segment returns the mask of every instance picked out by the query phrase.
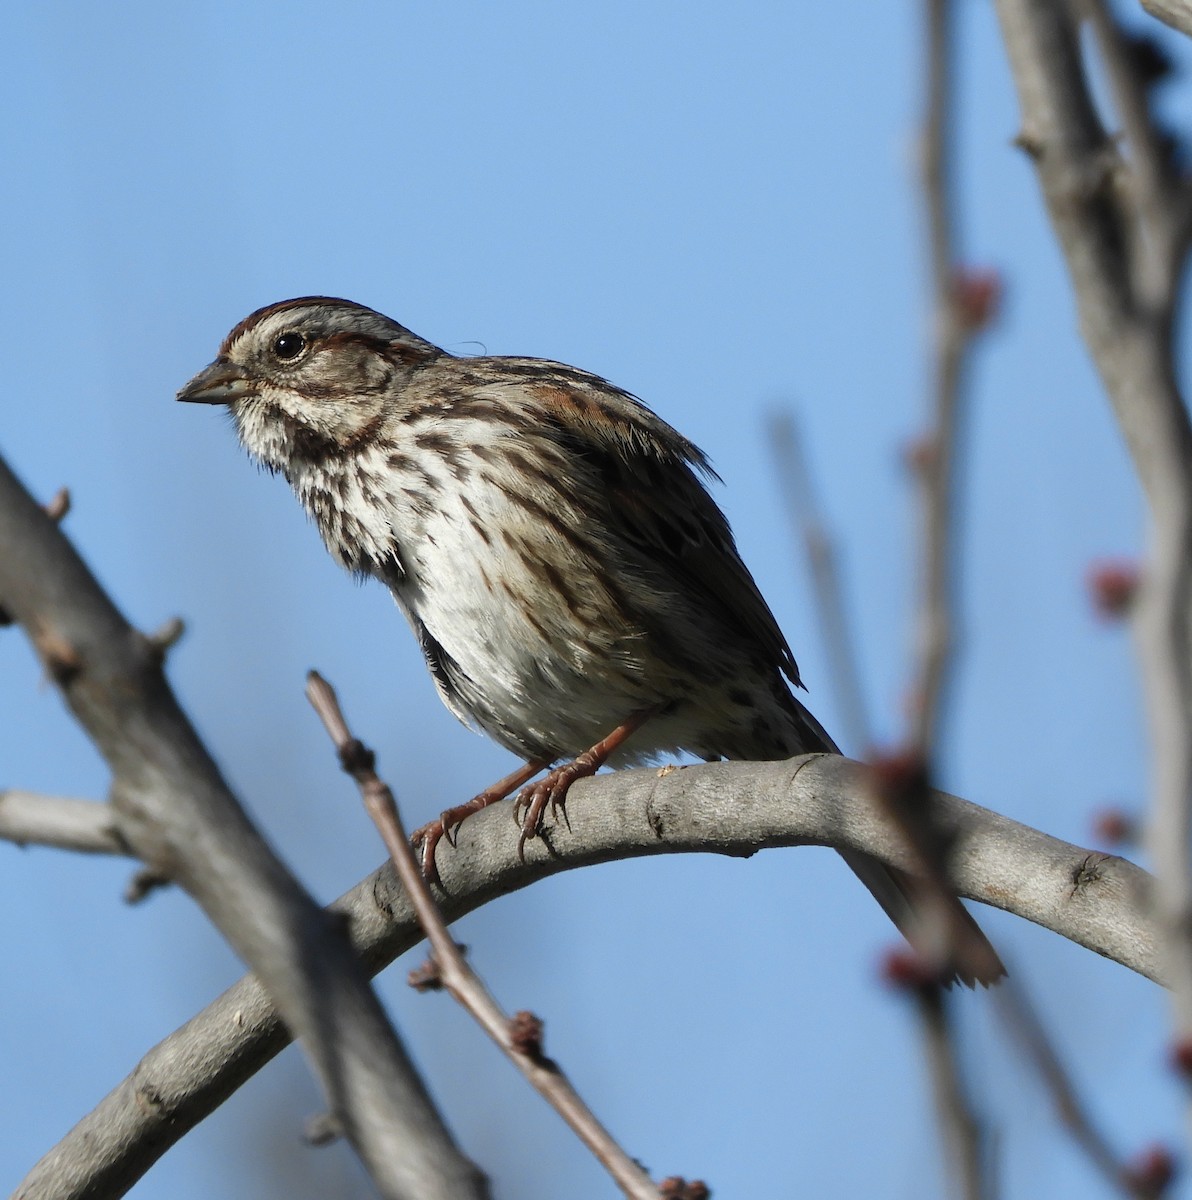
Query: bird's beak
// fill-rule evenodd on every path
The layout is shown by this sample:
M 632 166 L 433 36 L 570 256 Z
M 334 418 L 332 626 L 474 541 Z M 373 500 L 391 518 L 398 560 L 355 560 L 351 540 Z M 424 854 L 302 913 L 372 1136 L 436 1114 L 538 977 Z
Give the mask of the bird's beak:
M 177 401 L 214 404 L 229 404 L 255 394 L 259 385 L 238 365 L 222 358 L 214 361 L 185 385 L 177 394 Z

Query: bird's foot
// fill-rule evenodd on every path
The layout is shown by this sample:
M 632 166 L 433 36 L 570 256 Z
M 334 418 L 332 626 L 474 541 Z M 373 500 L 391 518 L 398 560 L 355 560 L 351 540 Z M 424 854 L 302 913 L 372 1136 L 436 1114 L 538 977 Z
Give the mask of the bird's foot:
M 518 857 L 524 861 L 525 842 L 540 835 L 543 817 L 548 806 L 553 820 L 567 819 L 565 805 L 567 794 L 573 783 L 579 779 L 593 776 L 614 752 L 646 722 L 666 706 L 656 705 L 635 713 L 600 741 L 570 762 L 555 767 L 544 778 L 525 787 L 518 795 L 513 806 L 513 818 L 521 827 L 518 845 Z
M 544 815 L 549 804 L 551 819 L 567 821 L 565 807 L 567 791 L 576 780 L 594 775 L 603 761 L 593 761 L 592 752 L 588 751 L 571 762 L 556 767 L 542 779 L 525 787 L 518 795 L 513 804 L 513 819 L 522 827 L 518 842 L 518 857 L 524 862 L 524 847 L 527 840 L 539 836 Z
M 442 886 L 435 858 L 437 845 L 445 838 L 451 846 L 455 847 L 458 828 L 468 816 L 506 798 L 549 764 L 543 761 L 535 761 L 526 764 L 489 787 L 464 804 L 445 810 L 439 818 L 422 826 L 411 835 L 411 842 L 419 857 L 423 875 L 429 882 Z

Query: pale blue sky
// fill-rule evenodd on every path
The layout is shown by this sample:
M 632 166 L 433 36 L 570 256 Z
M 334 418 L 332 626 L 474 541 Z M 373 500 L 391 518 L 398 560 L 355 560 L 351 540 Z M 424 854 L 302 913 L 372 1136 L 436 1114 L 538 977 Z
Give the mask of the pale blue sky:
M 380 587 L 357 588 L 332 565 L 283 484 L 255 473 L 217 413 L 172 402 L 232 324 L 260 304 L 311 291 L 351 296 L 452 350 L 543 355 L 591 369 L 634 391 L 711 454 L 742 551 L 794 646 L 817 715 L 839 728 L 804 577 L 778 506 L 763 422 L 777 404 L 797 406 L 824 506 L 840 543 L 871 707 L 884 739 L 898 737 L 909 661 L 915 509 L 898 454 L 924 417 L 924 279 L 912 150 L 920 87 L 919 6 L 911 3 L 515 3 L 12 4 L 0 15 L 5 315 L 0 448 L 40 496 L 71 486 L 70 535 L 131 619 L 147 629 L 178 613 L 189 627 L 169 666 L 175 688 L 254 815 L 315 893 L 331 899 L 383 856 L 301 693 L 310 666 L 332 679 L 415 824 L 509 770 L 509 756 L 459 726 L 439 704 L 406 629 Z M 544 1015 L 549 1046 L 605 1121 L 654 1172 L 706 1177 L 719 1195 L 942 1196 L 934 1129 L 910 1012 L 875 982 L 875 961 L 894 938 L 877 907 L 831 854 L 803 849 L 736 863 L 694 858 L 622 864 L 549 881 L 460 922 L 457 931 L 503 1004 Z M 1091 616 L 1082 585 L 1091 557 L 1137 552 L 1142 531 L 1138 489 L 1077 335 L 1068 287 L 1024 156 L 1010 145 L 1018 117 L 990 5 L 963 3 L 962 195 L 968 258 L 1006 273 L 1005 314 L 978 355 L 964 479 L 964 651 L 942 780 L 951 790 L 1074 841 L 1088 841 L 1090 809 L 1145 796 L 1145 746 L 1128 637 Z M 184 895 L 166 893 L 131 911 L 119 901 L 128 864 L 1 848 L 7 985 L 0 990 L 5 1121 L 0 1186 L 8 1185 L 133 1066 L 139 1055 L 240 975 L 240 967 Z M 981 913 L 1033 994 L 1099 1117 L 1124 1152 L 1179 1133 L 1179 1099 L 1165 1069 L 1165 1003 L 1153 985 L 1020 922 Z M 410 994 L 399 963 L 379 985 L 464 1147 L 493 1177 L 498 1198 L 613 1195 L 590 1159 L 445 997 Z M 176 1200 L 260 1194 L 271 1179 L 286 1196 L 348 1195 L 346 1152 L 298 1146 L 299 1122 L 320 1100 L 291 1050 L 155 1167 L 132 1194 Z M 962 1003 L 967 1066 L 1001 1142 L 1006 1197 L 1104 1196 L 977 998 Z M 0 635 L 0 783 L 99 798 L 107 775 L 14 630 Z

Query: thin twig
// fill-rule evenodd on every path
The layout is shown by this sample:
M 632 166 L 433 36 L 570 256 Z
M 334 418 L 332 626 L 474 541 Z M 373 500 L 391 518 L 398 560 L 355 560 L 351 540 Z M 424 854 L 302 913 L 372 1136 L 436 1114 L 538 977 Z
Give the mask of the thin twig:
M 878 756 L 872 762 L 872 791 L 879 808 L 899 830 L 915 860 L 907 885 L 911 890 L 917 927 L 912 944 L 923 958 L 926 974 L 938 983 L 950 980 L 954 975 L 969 983 L 994 984 L 1007 973 L 996 951 L 957 896 L 950 864 L 952 849 L 950 835 L 937 819 L 926 763 L 913 749 L 910 753 Z
M 982 1124 L 975 1118 L 967 1092 L 961 1084 L 961 1073 L 955 1046 L 956 1036 L 946 992 L 933 977 L 905 980 L 907 990 L 912 994 L 921 1028 L 925 1055 L 939 1124 L 959 1194 L 966 1200 L 977 1200 L 989 1194 L 990 1182 L 984 1163 L 983 1150 L 988 1141 Z
M 333 688 L 316 672 L 309 673 L 306 694 L 337 749 L 343 767 L 357 783 L 366 809 L 374 822 L 430 944 L 441 982 L 552 1106 L 605 1167 L 624 1194 L 637 1200 L 657 1200 L 659 1190 L 637 1163 L 628 1156 L 587 1107 L 556 1064 L 541 1054 L 540 1033 L 531 1039 L 511 1036 L 511 1022 L 470 966 L 455 943 L 410 847 L 392 791 L 375 773 L 373 753 L 350 733 Z
M 996 277 L 973 273 L 962 267 L 958 252 L 953 187 L 953 117 L 955 85 L 953 75 L 953 0 L 926 0 L 927 85 L 921 142 L 921 165 L 932 297 L 932 425 L 912 459 L 922 490 L 923 519 L 917 647 L 917 676 L 912 692 L 915 745 L 929 760 L 947 713 L 957 645 L 955 548 L 958 522 L 958 498 L 955 483 L 959 440 L 967 405 L 967 373 L 974 336 L 988 323 L 998 296 Z
M 835 547 L 818 506 L 797 420 L 791 412 L 775 413 L 770 420 L 770 440 L 780 487 L 793 531 L 802 539 L 811 577 L 815 607 L 828 666 L 828 677 L 837 697 L 837 704 L 845 734 L 846 748 L 861 755 L 873 744 L 871 723 L 868 718 L 855 643 L 848 624 Z
M 1095 1168 L 1112 1188 L 1137 1200 L 1155 1200 L 1154 1193 L 1141 1186 L 1134 1172 L 1118 1158 L 1092 1119 L 1025 990 L 1017 981 L 1011 979 L 997 991 L 995 999 L 1003 1023 L 1035 1069 L 1051 1097 L 1061 1123 Z
M 955 481 L 960 427 L 967 408 L 967 372 L 974 335 L 987 322 L 991 301 L 976 303 L 973 279 L 959 266 L 957 224 L 954 196 L 955 8 L 952 0 L 926 0 L 924 11 L 927 72 L 921 139 L 921 182 L 926 221 L 932 300 L 932 427 L 914 463 L 922 492 L 923 512 L 916 674 L 911 693 L 912 725 L 907 789 L 889 785 L 890 770 L 877 770 L 888 797 L 907 802 L 891 804 L 919 851 L 934 903 L 930 908 L 943 939 L 943 961 L 962 963 L 976 954 L 997 957 L 984 939 L 975 936 L 973 923 L 956 898 L 947 863 L 948 845 L 936 830 L 928 783 L 950 697 L 957 650 L 956 576 L 957 500 Z M 958 1190 L 968 1200 L 980 1200 L 993 1194 L 992 1176 L 983 1169 L 982 1147 L 989 1142 L 960 1073 L 947 993 L 933 981 L 914 989 L 937 1115 Z

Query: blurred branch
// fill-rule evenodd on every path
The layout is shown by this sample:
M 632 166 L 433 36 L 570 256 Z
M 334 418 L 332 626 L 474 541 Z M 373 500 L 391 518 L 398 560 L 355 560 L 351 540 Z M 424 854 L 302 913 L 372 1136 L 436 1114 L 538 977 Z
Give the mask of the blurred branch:
M 957 210 L 954 196 L 956 83 L 955 10 L 954 0 L 927 0 L 923 6 L 926 78 L 920 139 L 921 188 L 927 238 L 931 301 L 931 426 L 910 458 L 923 497 L 915 676 L 909 695 L 912 725 L 908 749 L 877 764 L 885 803 L 920 850 L 927 886 L 918 907 L 921 924 L 937 926 L 942 962 L 962 961 L 968 948 L 997 957 L 953 894 L 947 837 L 941 836 L 928 786 L 951 693 L 958 639 L 956 610 L 958 521 L 957 470 L 961 427 L 968 408 L 968 369 L 975 336 L 987 326 L 997 300 L 997 279 L 972 273 L 959 262 Z M 939 1125 L 958 1194 L 976 1200 L 993 1195 L 992 1178 L 982 1162 L 988 1138 L 962 1077 L 949 996 L 934 978 L 913 988 Z
M 132 851 L 120 835 L 111 807 L 101 802 L 49 796 L 16 789 L 0 790 L 0 838 L 20 845 L 37 844 L 86 853 L 131 855 Z
M 958 898 L 951 875 L 952 833 L 937 817 L 927 764 L 915 749 L 901 753 L 876 755 L 871 763 L 871 793 L 882 814 L 888 818 L 913 856 L 913 866 L 905 882 L 912 898 L 914 918 L 912 945 L 920 959 L 920 972 L 939 984 L 956 976 L 963 981 L 993 984 L 1005 975 L 1005 967 L 980 926 Z
M 1142 6 L 1149 14 L 1182 33 L 1192 37 L 1192 0 L 1141 0 Z
M 458 849 L 439 856 L 443 916 L 450 922 L 494 899 L 561 871 L 632 857 L 683 852 L 713 852 L 746 858 L 761 849 L 817 844 L 862 850 L 906 870 L 915 858 L 869 799 L 870 775 L 865 767 L 835 755 L 812 755 L 784 762 L 707 764 L 673 771 L 627 770 L 575 783 L 568 797 L 568 826 L 545 821 L 544 837 L 525 843 L 525 862 L 518 860 L 518 830 L 501 804 L 473 816 L 460 828 Z M 60 1187 L 53 1194 L 61 1199 L 91 1197 L 90 1182 L 95 1177 L 132 1181 L 285 1046 L 288 1037 L 257 982 L 249 976 L 149 1052 L 133 1072 L 33 1170 L 26 1187 L 53 1170 L 61 1156 L 89 1165 L 78 1188 Z M 1127 860 L 1078 848 L 951 795 L 934 793 L 935 818 L 950 837 L 949 876 L 960 893 L 1024 917 L 1155 980 L 1160 975 L 1160 960 L 1149 910 L 1150 876 Z M 407 897 L 385 865 L 332 906 L 344 916 L 353 945 L 374 974 L 423 937 Z
M 1155 1200 L 1155 1192 L 1141 1184 L 1136 1173 L 1119 1160 L 1095 1124 L 1053 1045 L 1023 987 L 1013 978 L 999 988 L 994 999 L 1004 1023 L 1035 1069 L 1051 1097 L 1060 1121 L 1089 1160 L 1110 1187 L 1124 1195 L 1140 1200 Z
M 1117 181 L 1132 212 L 1123 213 L 1125 232 L 1129 239 L 1127 256 L 1133 276 L 1135 293 L 1143 306 L 1156 306 L 1169 326 L 1192 230 L 1192 212 L 1187 181 L 1177 166 L 1174 141 L 1151 113 L 1151 94 L 1161 75 L 1152 75 L 1139 68 L 1143 39 L 1128 35 L 1119 25 L 1104 0 L 1072 0 L 1093 31 L 1128 148 L 1128 170 L 1120 173 Z M 1160 71 L 1167 69 L 1166 59 L 1159 58 Z M 1152 45 L 1151 53 L 1159 56 L 1162 52 Z
M 1192 427 L 1177 383 L 1172 344 L 1176 307 L 1188 249 L 1189 191 L 1186 180 L 1159 177 L 1155 153 L 1163 135 L 1150 112 L 1144 79 L 1129 76 L 1118 33 L 1099 6 L 1089 7 L 1125 132 L 1127 160 L 1100 123 L 1085 75 L 1078 27 L 1067 0 L 996 0 L 1022 112 L 1020 143 L 1031 155 L 1074 288 L 1082 332 L 1128 446 L 1150 509 L 1150 555 L 1136 613 L 1141 665 L 1153 745 L 1153 796 L 1148 841 L 1157 876 L 1155 899 L 1164 945 L 1164 965 L 1172 984 L 1177 1042 L 1192 1045 L 1192 628 Z
M 835 546 L 819 510 L 797 420 L 792 413 L 774 413 L 769 423 L 770 441 L 779 483 L 792 528 L 802 538 L 812 581 L 814 604 L 828 666 L 828 677 L 835 692 L 847 743 L 854 753 L 863 754 L 873 743 L 861 682 L 858 659 L 846 617 L 846 606 L 839 576 Z
M 994 275 L 973 273 L 959 263 L 952 179 L 954 169 L 953 122 L 954 94 L 952 0 L 926 0 L 927 83 L 920 146 L 922 188 L 926 220 L 932 300 L 931 426 L 911 457 L 922 491 L 923 521 L 917 642 L 918 676 L 911 693 L 914 718 L 914 743 L 929 760 L 947 709 L 956 649 L 955 576 L 954 554 L 958 504 L 955 485 L 960 430 L 967 407 L 967 372 L 975 337 L 989 322 L 997 302 L 998 283 Z
M 968 1200 L 977 1200 L 992 1193 L 988 1173 L 983 1164 L 983 1150 L 988 1140 L 983 1124 L 977 1118 L 962 1079 L 956 1051 L 956 1033 L 949 1009 L 949 998 L 939 983 L 932 982 L 914 989 L 939 1125 L 950 1157 L 959 1195 Z
M 111 811 L 119 836 L 155 875 L 182 883 L 263 982 L 289 1029 L 297 1035 L 322 1081 L 329 1103 L 383 1195 L 390 1198 L 486 1196 L 483 1179 L 454 1145 L 387 1020 L 340 927 L 301 888 L 251 825 L 171 693 L 161 669 L 162 649 L 127 624 L 57 526 L 0 461 L 0 605 L 20 623 L 77 720 L 91 737 L 112 770 Z M 57 1152 L 23 1185 L 22 1200 L 62 1195 L 68 1180 L 88 1175 L 91 1159 L 84 1146 L 75 1154 Z
M 637 1200 L 657 1200 L 658 1190 L 644 1170 L 625 1153 L 580 1097 L 556 1063 L 544 1056 L 541 1038 L 542 1022 L 523 1012 L 515 1025 L 501 1009 L 452 938 L 412 850 L 391 789 L 376 775 L 374 754 L 350 733 L 333 688 L 314 671 L 308 676 L 307 695 L 335 745 L 344 770 L 357 781 L 366 810 L 375 823 L 431 949 L 437 985 L 447 989 L 580 1138 L 610 1174 L 624 1195 Z

